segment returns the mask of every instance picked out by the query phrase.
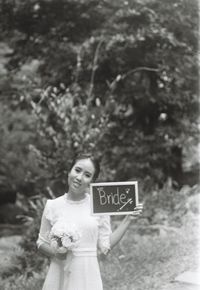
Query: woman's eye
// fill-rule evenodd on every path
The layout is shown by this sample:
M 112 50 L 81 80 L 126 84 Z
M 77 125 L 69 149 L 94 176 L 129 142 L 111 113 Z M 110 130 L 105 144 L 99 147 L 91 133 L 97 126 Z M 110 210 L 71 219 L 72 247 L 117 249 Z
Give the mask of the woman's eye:
M 75 168 L 76 173 L 77 172 L 80 172 L 80 169 L 79 168 Z
M 89 178 L 92 176 L 90 174 L 86 174 L 86 177 Z

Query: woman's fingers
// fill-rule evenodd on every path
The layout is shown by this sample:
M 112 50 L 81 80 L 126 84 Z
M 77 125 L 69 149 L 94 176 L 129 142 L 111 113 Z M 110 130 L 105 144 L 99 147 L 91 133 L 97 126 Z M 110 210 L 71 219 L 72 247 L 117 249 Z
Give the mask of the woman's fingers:
M 135 216 L 136 216 L 141 214 L 142 212 L 142 210 L 138 210 L 136 211 L 135 211 L 131 214 Z
M 142 210 L 143 208 L 143 204 L 139 204 L 133 209 L 136 210 Z
M 130 215 L 129 216 L 131 220 L 132 220 L 137 218 L 141 215 L 142 211 L 135 211 Z
M 142 214 L 143 206 L 142 204 L 138 204 L 134 209 L 133 213 L 129 216 L 133 219 L 141 215 Z
M 67 249 L 64 247 L 60 247 L 57 249 L 57 253 L 62 254 L 66 254 L 67 253 Z
M 56 255 L 56 259 L 57 258 L 61 260 L 65 260 L 66 258 L 66 253 L 56 253 L 55 257 Z

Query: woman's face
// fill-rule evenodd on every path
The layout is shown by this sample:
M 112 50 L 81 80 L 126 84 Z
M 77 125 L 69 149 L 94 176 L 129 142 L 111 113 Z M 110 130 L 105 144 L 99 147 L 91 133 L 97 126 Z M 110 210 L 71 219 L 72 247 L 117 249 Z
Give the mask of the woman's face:
M 89 159 L 80 159 L 82 160 L 78 160 L 74 165 L 68 175 L 68 179 L 69 191 L 70 192 L 78 196 L 83 194 L 87 192 L 88 187 L 92 180 L 95 172 L 95 168 L 93 162 Z

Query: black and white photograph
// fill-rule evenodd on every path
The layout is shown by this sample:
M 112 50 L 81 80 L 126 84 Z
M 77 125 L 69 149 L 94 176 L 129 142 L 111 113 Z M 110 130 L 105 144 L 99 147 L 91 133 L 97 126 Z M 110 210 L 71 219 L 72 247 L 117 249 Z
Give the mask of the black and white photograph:
M 0 290 L 200 290 L 200 106 L 199 92 L 200 38 L 200 8 L 198 0 L 0 0 Z

